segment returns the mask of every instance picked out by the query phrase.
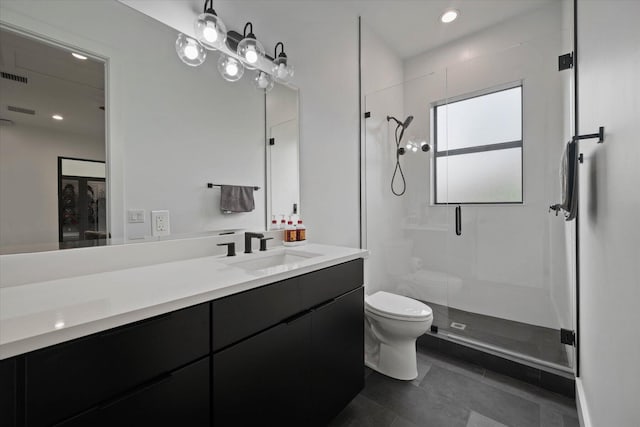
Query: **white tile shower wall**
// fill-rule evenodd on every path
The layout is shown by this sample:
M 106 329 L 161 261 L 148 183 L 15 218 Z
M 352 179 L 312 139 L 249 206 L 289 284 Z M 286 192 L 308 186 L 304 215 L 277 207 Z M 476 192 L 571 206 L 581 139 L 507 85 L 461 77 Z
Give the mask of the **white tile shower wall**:
M 640 336 L 638 332 L 640 291 L 640 230 L 637 223 L 640 212 L 640 167 L 640 145 L 637 138 L 640 133 L 640 36 L 638 22 L 640 3 L 636 1 L 591 1 L 579 0 L 578 7 L 579 130 L 581 134 L 596 132 L 599 126 L 605 126 L 606 142 L 584 141 L 579 145 L 586 159 L 580 167 L 580 254 L 580 290 L 580 348 L 582 399 L 581 408 L 588 407 L 591 426 L 631 427 L 640 425 L 640 408 L 637 403 L 640 392 Z
M 206 182 L 264 186 L 264 99 L 261 93 L 253 88 L 249 78 L 233 85 L 223 81 L 216 69 L 216 61 L 210 59 L 200 67 L 187 67 L 178 59 L 174 49 L 176 31 L 117 2 L 111 1 L 85 2 L 66 1 L 48 2 L 7 0 L 0 4 L 2 21 L 109 59 L 106 97 L 108 103 L 109 169 L 111 232 L 114 237 L 137 237 L 150 235 L 150 220 L 143 224 L 126 224 L 125 213 L 128 208 L 151 210 L 166 209 L 171 212 L 171 231 L 177 234 L 221 228 L 262 228 L 264 224 L 264 198 L 262 190 L 256 194 L 256 211 L 247 214 L 223 215 L 218 208 L 219 190 L 206 188 Z
M 558 167 L 564 142 L 563 127 L 562 79 L 557 70 L 556 56 L 561 49 L 564 31 L 559 2 L 405 61 L 404 111 L 415 116 L 412 128 L 416 133 L 428 135 L 431 103 L 455 96 L 522 79 L 524 87 L 524 206 L 463 206 L 463 237 L 455 238 L 453 231 L 453 208 L 430 206 L 430 164 L 418 156 L 411 158 L 407 173 L 412 188 L 407 197 L 406 216 L 417 216 L 429 224 L 429 231 L 409 236 L 414 248 L 413 254 L 422 266 L 426 286 L 422 286 L 422 299 L 433 299 L 457 308 L 547 327 L 559 328 L 561 324 L 552 300 L 555 287 L 564 289 L 555 295 L 562 310 L 569 313 L 567 263 L 562 218 L 549 218 L 548 206 L 560 197 Z
M 377 90 L 400 84 L 403 78 L 403 62 L 370 28 L 364 19 L 361 26 L 362 64 L 362 112 L 371 112 L 371 117 L 362 121 L 362 166 L 363 240 L 364 247 L 370 250 L 370 255 L 365 265 L 365 275 L 366 293 L 371 294 L 379 290 L 390 289 L 393 267 L 398 260 L 398 249 L 393 246 L 402 232 L 400 218 L 402 217 L 401 200 L 390 193 L 390 182 L 393 172 L 393 164 L 395 157 L 395 144 L 389 131 L 396 128 L 386 121 L 386 115 L 402 117 L 403 112 L 401 87 L 385 91 L 381 94 L 374 94 Z

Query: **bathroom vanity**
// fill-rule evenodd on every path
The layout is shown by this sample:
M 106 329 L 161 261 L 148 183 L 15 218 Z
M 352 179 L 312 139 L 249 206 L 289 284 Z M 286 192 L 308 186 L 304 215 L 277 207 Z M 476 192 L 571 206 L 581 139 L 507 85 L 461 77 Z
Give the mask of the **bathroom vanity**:
M 213 257 L 147 266 L 124 270 L 1 289 L 3 310 L 37 287 L 64 291 L 85 281 L 85 290 L 76 297 L 67 294 L 67 307 L 57 307 L 59 321 L 48 326 L 36 324 L 47 317 L 42 302 L 23 302 L 24 316 L 11 317 L 12 312 L 4 313 L 0 323 L 0 425 L 48 426 L 175 425 L 201 426 L 278 425 L 325 425 L 363 388 L 363 258 L 367 251 L 309 244 L 303 251 L 279 248 L 271 252 L 229 258 Z M 102 306 L 94 302 L 108 297 L 105 287 L 87 284 L 101 280 L 114 284 L 110 302 Z M 92 300 L 96 310 L 81 317 L 72 310 Z M 167 283 L 183 274 L 182 298 L 176 298 L 180 288 Z M 130 300 L 123 303 L 120 286 L 128 280 Z M 115 314 L 114 305 L 128 308 Z M 167 301 L 160 303 L 158 294 L 164 294 Z M 42 326 L 50 329 L 33 336 Z M 144 307 L 140 302 L 157 301 Z M 12 328 L 21 329 L 22 338 Z M 100 330 L 86 334 L 92 327 Z

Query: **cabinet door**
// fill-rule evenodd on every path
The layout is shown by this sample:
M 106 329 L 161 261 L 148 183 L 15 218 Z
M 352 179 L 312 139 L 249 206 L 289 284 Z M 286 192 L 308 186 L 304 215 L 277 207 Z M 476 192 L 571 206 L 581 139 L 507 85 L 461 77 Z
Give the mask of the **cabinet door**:
M 357 259 L 300 276 L 300 288 L 303 307 L 312 307 L 325 302 L 359 287 L 363 286 L 363 259 Z
M 209 303 L 196 306 L 174 312 L 147 320 L 50 347 L 27 354 L 25 358 L 26 372 L 26 425 L 30 427 L 45 426 L 73 416 L 96 405 L 125 393 L 148 381 L 152 380 L 207 355 L 210 351 L 209 332 L 210 313 Z
M 309 422 L 304 418 L 309 416 L 308 372 L 311 316 L 307 314 L 288 323 L 283 323 L 217 353 L 213 357 L 213 403 L 214 425 L 217 427 L 230 426 L 306 426 Z
M 11 427 L 16 425 L 16 398 L 17 394 L 16 389 L 16 358 L 0 361 L 0 425 L 3 426 Z
M 338 414 L 364 387 L 364 289 L 360 287 L 313 311 L 312 316 L 312 355 L 313 377 L 311 383 L 314 420 L 314 425 L 324 425 Z
M 210 389 L 209 384 L 210 358 L 207 357 L 172 373 L 166 377 L 138 391 L 123 397 L 112 403 L 95 409 L 60 424 L 64 427 L 160 426 L 171 426 L 210 427 Z

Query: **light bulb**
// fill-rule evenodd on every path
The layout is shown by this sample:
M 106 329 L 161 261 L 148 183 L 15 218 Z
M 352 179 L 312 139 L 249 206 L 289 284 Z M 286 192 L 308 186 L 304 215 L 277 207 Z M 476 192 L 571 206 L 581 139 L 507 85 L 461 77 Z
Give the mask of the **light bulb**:
M 249 47 L 246 52 L 245 54 L 245 58 L 248 62 L 252 64 L 256 63 L 258 59 L 258 55 L 256 51 L 251 47 Z
M 222 53 L 218 59 L 218 70 L 219 72 L 225 80 L 232 82 L 238 81 L 244 73 L 244 67 L 241 62 L 236 59 Z
M 225 45 L 227 30 L 225 25 L 222 20 L 218 18 L 213 10 L 208 10 L 204 13 L 199 15 L 194 24 L 195 35 L 197 40 L 207 49 L 212 50 L 216 50 L 220 49 Z
M 187 45 L 184 49 L 184 53 L 187 58 L 191 60 L 197 58 L 198 54 L 198 49 L 193 45 Z
M 257 89 L 261 90 L 270 91 L 274 86 L 274 81 L 272 76 L 262 71 L 258 71 L 254 80 L 254 84 Z
M 409 141 L 406 145 L 406 148 L 409 149 L 410 149 L 412 145 Z
M 176 51 L 180 59 L 186 64 L 192 66 L 199 66 L 206 60 L 206 51 L 202 45 L 198 41 L 183 34 L 180 33 L 176 41 Z
M 213 25 L 212 24 L 206 26 L 203 31 L 203 35 L 206 41 L 211 43 L 215 42 L 218 38 L 218 33 Z
M 417 152 L 418 149 L 417 146 L 414 146 L 411 148 L 413 152 Z
M 283 79 L 285 79 L 287 76 L 287 69 L 286 65 L 282 63 L 278 66 L 277 73 L 278 78 Z
M 230 62 L 226 64 L 226 71 L 228 75 L 232 76 L 236 76 L 238 72 L 238 68 L 237 64 Z

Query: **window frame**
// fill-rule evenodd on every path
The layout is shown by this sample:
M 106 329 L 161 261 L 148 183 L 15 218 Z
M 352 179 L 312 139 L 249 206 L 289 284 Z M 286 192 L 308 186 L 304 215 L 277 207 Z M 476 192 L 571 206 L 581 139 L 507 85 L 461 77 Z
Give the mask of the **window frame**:
M 433 206 L 461 205 L 524 205 L 524 185 L 524 83 L 522 80 L 498 86 L 497 86 L 439 101 L 433 103 L 431 107 L 432 130 L 433 140 L 433 166 L 432 170 L 433 186 Z M 520 162 L 521 178 L 520 183 L 521 193 L 521 197 L 519 201 L 486 202 L 470 201 L 465 202 L 448 200 L 445 202 L 438 202 L 437 183 L 437 158 L 442 157 L 502 150 L 502 149 L 520 148 Z M 475 146 L 438 152 L 437 137 L 438 133 L 437 120 L 437 111 L 438 107 L 447 106 L 455 103 L 472 99 L 497 93 L 516 88 L 520 88 L 520 105 L 521 113 L 520 117 L 521 129 L 520 140 L 509 141 L 498 143 Z

